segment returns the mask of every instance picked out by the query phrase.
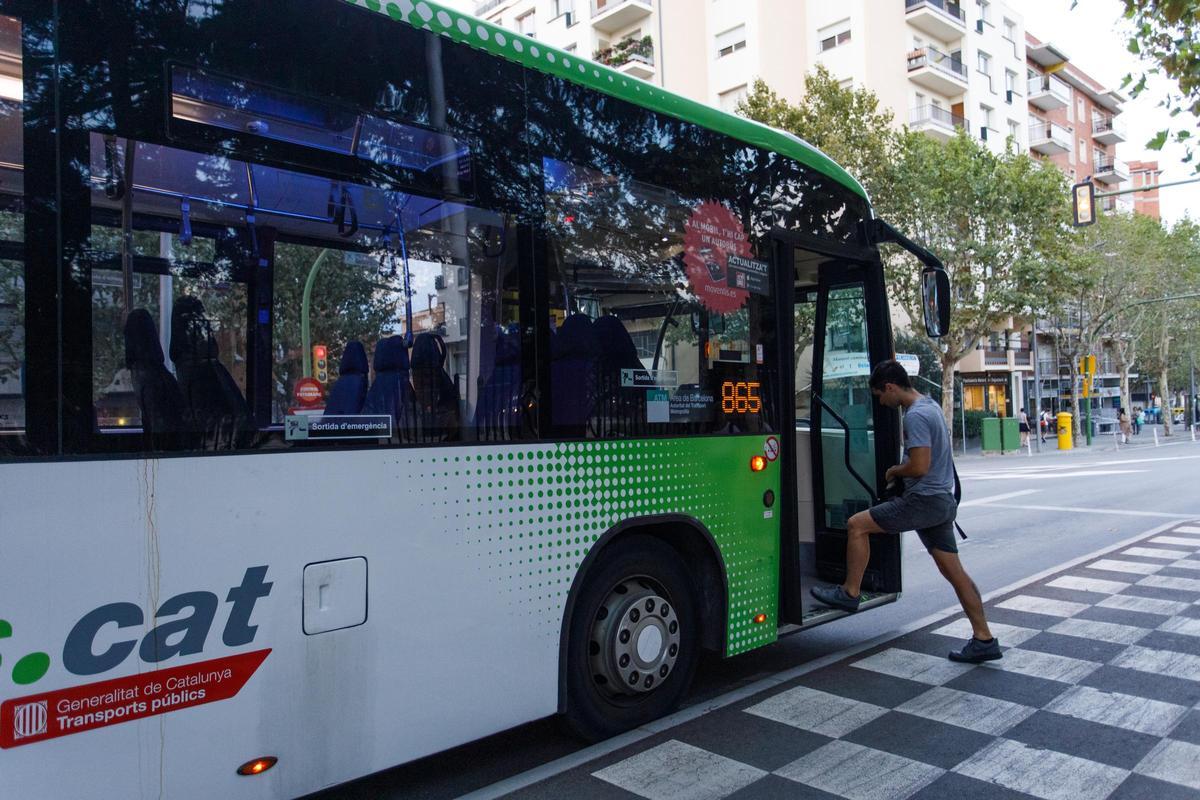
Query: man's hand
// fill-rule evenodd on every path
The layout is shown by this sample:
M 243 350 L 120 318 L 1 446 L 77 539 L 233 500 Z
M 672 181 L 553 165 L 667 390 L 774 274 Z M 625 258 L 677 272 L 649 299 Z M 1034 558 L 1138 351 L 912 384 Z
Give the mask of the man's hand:
M 895 478 L 920 478 L 928 472 L 931 464 L 931 447 L 914 447 L 909 450 L 907 459 L 904 463 L 890 467 L 885 471 L 885 483 L 889 483 Z
M 901 465 L 895 465 L 888 468 L 885 473 L 885 485 L 890 484 L 897 476 L 897 472 L 901 467 Z

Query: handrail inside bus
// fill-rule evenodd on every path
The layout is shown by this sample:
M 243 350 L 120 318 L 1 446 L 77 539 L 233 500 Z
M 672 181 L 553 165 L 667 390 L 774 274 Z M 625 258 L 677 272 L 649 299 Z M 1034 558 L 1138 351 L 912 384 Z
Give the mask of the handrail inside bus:
M 850 428 L 844 419 L 816 392 L 812 392 L 811 396 L 830 414 L 846 433 L 844 440 L 844 459 L 847 470 L 867 492 L 873 504 L 878 503 L 878 497 L 875 492 L 851 464 L 850 455 Z

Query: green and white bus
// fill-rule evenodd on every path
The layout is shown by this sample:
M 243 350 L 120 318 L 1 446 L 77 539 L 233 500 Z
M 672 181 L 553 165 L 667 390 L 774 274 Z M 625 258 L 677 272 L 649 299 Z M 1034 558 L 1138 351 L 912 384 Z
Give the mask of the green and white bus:
M 557 713 L 587 738 L 604 737 L 667 713 L 683 699 L 702 648 L 733 657 L 840 614 L 811 604 L 809 586 L 842 579 L 846 518 L 868 505 L 900 449 L 898 416 L 871 401 L 867 365 L 893 353 L 879 242 L 898 241 L 927 261 L 928 330 L 947 325 L 947 283 L 935 260 L 876 218 L 859 183 L 806 143 L 429 2 L 362 0 L 0 0 L 0 795 L 18 797 L 292 797 Z M 901 577 L 898 541 L 876 541 L 867 577 L 868 608 L 897 599 Z

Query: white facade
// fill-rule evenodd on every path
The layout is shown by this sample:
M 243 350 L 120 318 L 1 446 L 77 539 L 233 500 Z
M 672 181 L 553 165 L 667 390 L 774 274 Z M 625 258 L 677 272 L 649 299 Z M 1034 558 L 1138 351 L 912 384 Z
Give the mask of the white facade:
M 454 0 L 492 22 L 533 35 L 549 44 L 602 60 L 614 57 L 605 51 L 625 39 L 650 37 L 640 53 L 625 56 L 618 69 L 687 97 L 732 112 L 760 77 L 783 98 L 796 103 L 804 94 L 804 75 L 821 63 L 845 85 L 863 86 L 873 91 L 898 122 L 945 141 L 963 126 L 998 154 L 1012 135 L 1019 153 L 1029 146 L 1029 120 L 1026 100 L 1025 29 L 1023 18 L 998 0 L 806 0 Z

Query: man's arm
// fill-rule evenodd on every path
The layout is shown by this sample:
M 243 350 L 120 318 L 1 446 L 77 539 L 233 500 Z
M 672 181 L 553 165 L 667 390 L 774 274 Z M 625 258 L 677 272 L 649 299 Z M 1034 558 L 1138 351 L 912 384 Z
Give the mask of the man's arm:
M 919 478 L 923 476 L 929 471 L 931 460 L 931 447 L 911 447 L 908 452 L 908 457 L 904 463 L 890 467 L 885 474 L 885 480 L 889 482 L 894 478 Z

